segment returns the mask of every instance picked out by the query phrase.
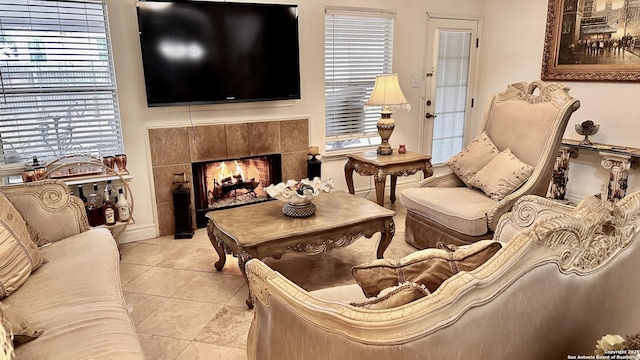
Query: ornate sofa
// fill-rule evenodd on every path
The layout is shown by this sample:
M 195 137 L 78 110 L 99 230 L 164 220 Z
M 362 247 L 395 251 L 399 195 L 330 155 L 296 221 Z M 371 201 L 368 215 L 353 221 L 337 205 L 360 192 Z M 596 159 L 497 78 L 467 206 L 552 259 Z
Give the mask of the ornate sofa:
M 347 285 L 308 293 L 255 258 L 245 266 L 252 293 L 255 298 L 255 316 L 248 336 L 248 355 L 249 359 L 465 359 L 567 359 L 569 355 L 593 355 L 596 341 L 606 334 L 634 334 L 640 330 L 640 308 L 636 305 L 640 294 L 640 274 L 637 270 L 637 260 L 640 256 L 639 231 L 640 191 L 623 198 L 617 205 L 606 205 L 594 197 L 586 198 L 574 209 L 558 205 L 546 199 L 531 195 L 520 198 L 511 211 L 500 218 L 493 241 L 500 241 L 503 247 L 483 265 L 470 272 L 460 272 L 446 280 L 430 295 L 402 306 L 384 310 L 370 310 L 348 305 L 349 301 L 362 294 L 357 285 Z
M 485 136 L 493 149 L 484 157 L 479 156 L 483 149 L 478 137 L 469 143 L 459 154 L 448 160 L 451 169 L 422 181 L 417 187 L 403 190 L 400 197 L 401 202 L 407 209 L 405 228 L 405 241 L 420 249 L 434 247 L 439 242 L 463 245 L 483 239 L 491 239 L 499 219 L 504 213 L 508 212 L 518 198 L 530 194 L 544 196 L 547 192 L 554 164 L 567 123 L 572 113 L 579 108 L 580 102 L 569 95 L 569 89 L 561 84 L 535 81 L 530 83 L 522 82 L 509 85 L 506 90 L 492 97 L 485 108 L 483 130 L 478 136 Z M 517 179 L 510 179 L 516 171 L 508 171 L 501 177 L 495 168 L 504 169 L 507 164 L 510 168 L 516 162 L 530 168 L 532 172 L 527 178 L 522 174 L 522 185 L 518 187 L 517 182 L 504 187 Z M 492 171 L 485 171 L 485 176 L 476 178 L 490 159 L 489 154 L 502 161 L 489 163 L 493 166 Z M 491 193 L 488 189 L 499 190 L 499 194 Z
M 30 230 L 27 236 L 31 241 L 45 243 L 37 252 L 47 261 L 26 277 L 26 281 L 0 301 L 10 310 L 19 313 L 25 323 L 42 332 L 38 337 L 15 347 L 15 359 L 43 360 L 98 359 L 133 360 L 145 358 L 132 320 L 127 309 L 120 283 L 118 246 L 110 231 L 105 228 L 89 228 L 82 200 L 70 194 L 69 186 L 58 180 L 43 180 L 21 185 L 0 187 L 0 220 L 7 233 L 20 233 L 16 228 L 8 229 L 3 225 L 16 224 L 16 217 L 22 218 L 17 222 L 26 223 Z M 11 262 L 3 255 L 3 263 Z M 16 209 L 11 210 L 6 200 Z M 8 240 L 1 245 L 6 249 Z M 15 277 L 8 280 L 14 282 Z

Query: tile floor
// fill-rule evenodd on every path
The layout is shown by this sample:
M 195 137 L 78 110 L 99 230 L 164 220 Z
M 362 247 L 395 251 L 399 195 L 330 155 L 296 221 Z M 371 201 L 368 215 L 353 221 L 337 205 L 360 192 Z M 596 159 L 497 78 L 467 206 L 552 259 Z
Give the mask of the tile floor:
M 175 240 L 172 235 L 121 245 L 122 260 L 120 268 L 124 294 L 148 360 L 187 360 L 246 359 L 246 337 L 254 314 L 245 304 L 248 290 L 235 259 L 229 255 L 222 271 L 216 271 L 214 265 L 218 257 L 209 240 L 205 229 L 198 229 L 192 239 Z M 354 282 L 349 269 L 354 265 L 373 260 L 379 237 L 377 233 L 370 239 L 362 238 L 348 247 L 313 256 L 287 254 L 278 260 L 264 259 L 266 263 L 308 291 Z M 415 250 L 404 241 L 404 222 L 406 211 L 398 202 L 390 204 L 387 199 L 386 206 L 396 211 L 395 219 L 396 233 L 392 242 L 385 252 L 385 258 L 399 258 Z

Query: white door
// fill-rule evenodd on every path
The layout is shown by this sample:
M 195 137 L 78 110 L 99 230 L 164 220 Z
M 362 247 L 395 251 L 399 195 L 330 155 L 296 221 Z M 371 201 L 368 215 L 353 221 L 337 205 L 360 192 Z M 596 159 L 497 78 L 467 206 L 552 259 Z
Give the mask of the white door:
M 476 50 L 478 43 L 478 20 L 449 19 L 430 17 L 428 21 L 426 59 L 426 92 L 424 107 L 425 111 L 423 133 L 422 152 L 432 154 L 432 165 L 442 163 L 461 150 L 464 146 L 467 134 L 470 130 L 469 121 L 473 104 L 472 92 L 474 88 L 473 83 L 476 59 Z

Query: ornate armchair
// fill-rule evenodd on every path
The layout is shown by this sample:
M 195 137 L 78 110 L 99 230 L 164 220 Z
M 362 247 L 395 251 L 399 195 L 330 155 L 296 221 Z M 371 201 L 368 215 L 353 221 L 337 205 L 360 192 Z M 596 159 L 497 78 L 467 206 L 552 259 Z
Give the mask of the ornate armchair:
M 593 355 L 597 340 L 605 334 L 634 334 L 640 331 L 640 308 L 636 305 L 640 290 L 636 285 L 640 280 L 636 259 L 640 256 L 640 191 L 628 196 L 615 205 L 607 205 L 594 198 L 588 198 L 567 214 L 567 208 L 554 209 L 552 202 L 535 196 L 522 197 L 512 213 L 502 217 L 493 239 L 503 244 L 502 249 L 474 271 L 457 273 L 446 280 L 430 295 L 401 306 L 382 310 L 365 309 L 347 304 L 362 290 L 355 284 L 307 292 L 255 258 L 246 265 L 251 292 L 255 298 L 255 316 L 248 337 L 248 359 L 274 359 L 423 359 L 566 359 L 568 355 Z
M 480 190 L 467 184 L 450 169 L 443 174 L 423 180 L 417 188 L 405 189 L 401 194 L 401 202 L 407 209 L 405 236 L 407 242 L 420 249 L 434 247 L 440 242 L 462 245 L 471 243 L 481 239 L 490 239 L 501 215 L 505 214 L 521 196 L 531 194 L 544 196 L 547 191 L 557 153 L 569 118 L 573 112 L 579 108 L 580 102 L 569 95 L 568 88 L 560 84 L 535 81 L 531 83 L 516 83 L 509 85 L 505 91 L 493 96 L 487 104 L 484 114 L 483 132 L 493 143 L 498 152 L 509 152 L 520 161 L 532 168 L 531 174 L 524 183 L 501 198 L 492 198 Z

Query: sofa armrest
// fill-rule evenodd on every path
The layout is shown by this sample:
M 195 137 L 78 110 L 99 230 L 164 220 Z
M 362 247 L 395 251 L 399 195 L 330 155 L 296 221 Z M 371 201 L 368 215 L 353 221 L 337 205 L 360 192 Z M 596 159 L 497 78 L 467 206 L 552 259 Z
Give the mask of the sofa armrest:
M 14 206 L 20 213 L 31 229 L 47 237 L 53 242 L 72 236 L 90 229 L 86 212 L 82 202 L 77 196 L 72 196 L 68 185 L 60 180 L 44 180 L 17 185 L 1 186 L 0 191 Z
M 560 215 L 566 215 L 571 213 L 574 208 L 568 205 L 565 205 L 549 199 L 533 195 L 526 195 L 517 200 L 510 212 L 506 213 L 500 217 L 497 223 L 494 235 L 494 239 L 503 242 L 507 242 L 519 232 L 543 220 Z

